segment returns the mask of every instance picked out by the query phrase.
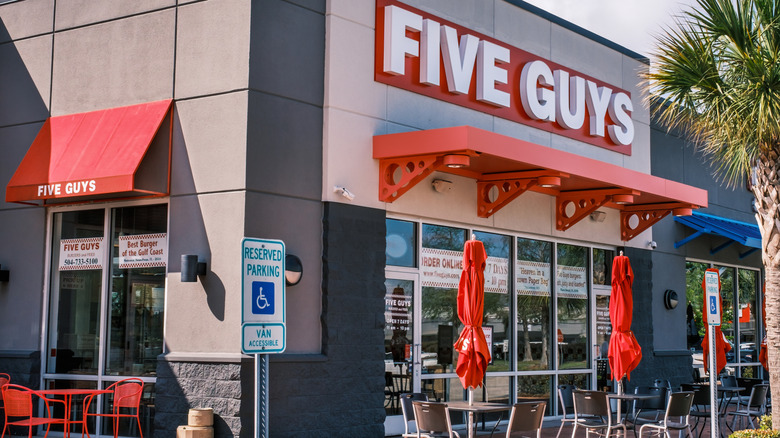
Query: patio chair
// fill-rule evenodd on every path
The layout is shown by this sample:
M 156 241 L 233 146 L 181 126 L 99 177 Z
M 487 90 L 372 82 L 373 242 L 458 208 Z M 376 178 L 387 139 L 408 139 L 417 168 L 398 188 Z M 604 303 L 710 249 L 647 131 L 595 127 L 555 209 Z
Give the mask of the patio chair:
M 560 438 L 561 433 L 566 423 L 575 423 L 574 411 L 573 392 L 576 388 L 576 386 L 567 384 L 560 384 L 557 389 L 559 402 L 560 402 L 562 418 L 561 419 L 561 423 L 556 438 Z
M 646 424 L 657 423 L 662 417 L 667 407 L 668 392 L 666 387 L 653 386 L 649 387 L 636 387 L 633 393 L 638 394 L 654 395 L 658 397 L 646 400 L 634 400 L 631 404 L 631 410 L 626 417 L 626 422 L 630 424 L 630 428 L 634 430 L 634 435 L 637 436 L 637 429 Z
M 767 394 L 769 389 L 769 385 L 763 384 L 753 385 L 749 399 L 747 404 L 738 406 L 736 410 L 725 413 L 733 416 L 732 422 L 730 429 L 733 431 L 736 424 L 737 417 L 747 418 L 752 429 L 757 428 L 753 421 L 753 417 L 758 418 L 766 413 L 766 409 L 765 407 Z
M 33 429 L 41 425 L 47 425 L 46 432 L 44 438 L 48 435 L 52 424 L 66 424 L 66 419 L 52 418 L 51 413 L 50 403 L 62 403 L 64 411 L 66 405 L 63 400 L 50 399 L 40 395 L 34 391 L 23 386 L 11 384 L 5 384 L 0 391 L 2 393 L 4 402 L 5 422 L 1 436 L 3 438 L 9 426 L 20 426 L 28 428 L 28 437 L 33 437 Z M 38 399 L 43 400 L 46 416 L 35 416 L 34 405 L 38 403 Z
M 693 437 L 689 419 L 694 399 L 694 392 L 677 392 L 670 395 L 663 419 L 663 420 L 657 423 L 651 423 L 643 424 L 639 430 L 639 437 L 641 438 L 646 428 L 656 432 L 659 436 L 663 433 L 666 437 L 670 437 L 672 431 L 680 432 L 685 431 L 689 437 Z
M 518 403 L 514 404 L 511 411 L 507 429 L 506 438 L 521 437 L 528 437 L 530 432 L 535 432 L 537 438 L 541 438 L 541 430 L 544 418 L 546 407 L 546 402 L 542 401 L 540 402 L 532 402 Z
M 142 429 L 139 416 L 140 406 L 144 383 L 140 378 L 127 378 L 114 383 L 107 388 L 105 388 L 113 393 L 106 394 L 112 401 L 110 412 L 102 413 L 93 413 L 89 412 L 89 407 L 95 396 L 91 395 L 85 398 L 83 404 L 83 424 L 85 426 L 89 417 L 100 417 L 111 418 L 113 422 L 113 434 L 114 438 L 118 438 L 119 434 L 119 420 L 123 418 L 135 418 L 138 427 L 139 435 L 143 438 Z M 84 426 L 83 430 L 87 432 L 87 436 L 89 436 L 88 429 Z
M 10 375 L 5 373 L 0 373 L 0 388 L 10 383 Z M 2 409 L 2 403 L 3 401 L 2 392 L 0 389 L 0 409 Z
M 427 394 L 421 393 L 405 393 L 400 395 L 400 401 L 404 423 L 404 432 L 402 435 L 403 438 L 412 437 L 417 437 L 417 432 L 416 421 L 415 421 L 412 403 L 414 401 L 428 401 L 428 397 Z
M 601 391 L 573 390 L 575 419 L 574 426 L 572 433 L 572 438 L 574 438 L 579 427 L 585 428 L 587 438 L 592 430 L 601 434 L 606 438 L 608 438 L 610 433 L 615 429 L 622 429 L 624 438 L 626 434 L 626 427 L 620 421 L 613 423 L 613 416 L 609 398 L 607 393 Z
M 412 401 L 413 410 L 417 429 L 416 437 L 421 438 L 438 438 L 442 437 L 451 438 L 456 437 L 460 438 L 460 435 L 452 430 L 450 418 L 446 403 L 419 401 Z
M 710 394 L 709 385 L 693 384 L 682 384 L 681 386 L 684 392 L 693 392 L 693 406 L 690 413 L 690 416 L 695 419 L 694 430 L 699 429 L 695 436 L 701 436 L 707 423 L 711 417 L 710 411 L 711 407 Z M 700 430 L 699 428 L 699 422 L 703 423 Z

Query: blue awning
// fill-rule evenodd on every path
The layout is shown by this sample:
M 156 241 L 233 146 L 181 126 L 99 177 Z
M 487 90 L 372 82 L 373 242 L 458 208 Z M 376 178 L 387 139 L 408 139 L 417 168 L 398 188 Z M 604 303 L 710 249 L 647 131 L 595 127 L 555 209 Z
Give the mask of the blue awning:
M 729 241 L 711 250 L 711 254 L 715 253 L 735 242 L 754 249 L 739 256 L 744 257 L 755 250 L 761 248 L 761 236 L 759 228 L 756 224 L 742 222 L 694 211 L 692 215 L 688 216 L 675 216 L 674 220 L 696 230 L 693 234 L 675 243 L 673 247 L 678 248 L 699 237 L 705 234 L 715 235 L 725 237 L 730 240 Z

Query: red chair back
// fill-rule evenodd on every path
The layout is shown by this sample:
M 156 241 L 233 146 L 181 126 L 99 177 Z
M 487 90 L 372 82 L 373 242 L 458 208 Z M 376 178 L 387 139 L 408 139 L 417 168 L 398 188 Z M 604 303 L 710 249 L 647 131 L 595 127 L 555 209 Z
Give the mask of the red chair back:
M 143 381 L 137 378 L 128 378 L 115 383 L 108 388 L 109 389 L 114 391 L 113 405 L 114 410 L 121 408 L 133 408 L 138 409 L 140 404 L 143 390 Z
M 11 417 L 31 417 L 33 413 L 32 396 L 32 392 L 27 388 L 19 385 L 7 384 L 2 387 L 2 389 L 6 418 Z
M 8 374 L 4 373 L 0 373 L 0 389 L 7 384 L 10 383 L 10 377 Z M 0 390 L 0 401 L 4 400 L 3 399 L 2 390 Z

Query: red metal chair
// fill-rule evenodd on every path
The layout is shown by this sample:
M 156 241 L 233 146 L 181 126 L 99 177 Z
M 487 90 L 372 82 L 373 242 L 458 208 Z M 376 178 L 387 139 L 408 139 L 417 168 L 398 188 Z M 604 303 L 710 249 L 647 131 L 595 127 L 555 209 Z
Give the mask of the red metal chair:
M 48 426 L 44 436 L 45 438 L 48 434 L 52 424 L 65 424 L 66 419 L 51 418 L 50 402 L 62 403 L 65 407 L 65 402 L 61 400 L 49 399 L 38 394 L 34 391 L 23 386 L 10 384 L 5 384 L 2 388 L 2 397 L 4 401 L 5 423 L 1 437 L 5 435 L 8 426 L 26 426 L 29 430 L 28 437 L 33 437 L 33 428 L 44 424 Z M 33 402 L 34 396 L 44 401 L 46 413 L 46 417 L 38 417 L 34 416 Z
M 0 389 L 5 385 L 10 383 L 10 375 L 5 373 L 0 373 Z M 2 390 L 0 390 L 0 409 L 2 409 L 2 404 L 1 404 L 3 401 Z
M 140 436 L 143 438 L 143 435 L 139 415 L 144 382 L 138 378 L 127 378 L 113 384 L 107 388 L 111 393 L 107 394 L 112 400 L 111 413 L 89 413 L 89 406 L 95 395 L 87 396 L 84 401 L 84 410 L 83 429 L 89 437 L 89 434 L 86 424 L 88 417 L 109 417 L 113 419 L 114 438 L 118 438 L 119 426 L 119 420 L 122 418 L 136 418 L 137 423 Z

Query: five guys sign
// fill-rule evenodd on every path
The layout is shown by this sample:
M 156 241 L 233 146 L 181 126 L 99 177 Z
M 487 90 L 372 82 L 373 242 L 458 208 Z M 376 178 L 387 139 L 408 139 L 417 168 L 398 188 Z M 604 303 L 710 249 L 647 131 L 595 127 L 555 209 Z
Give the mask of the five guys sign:
M 379 82 L 493 115 L 625 154 L 630 156 L 635 127 L 631 118 L 633 107 L 630 95 L 625 91 L 506 44 L 393 0 L 377 0 L 376 21 L 375 80 Z

